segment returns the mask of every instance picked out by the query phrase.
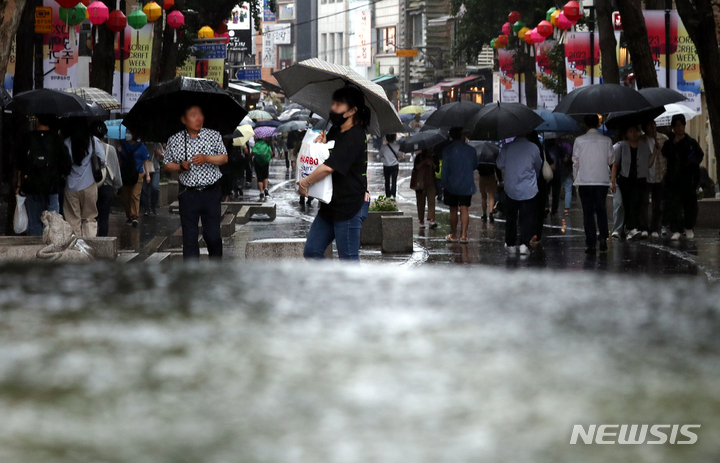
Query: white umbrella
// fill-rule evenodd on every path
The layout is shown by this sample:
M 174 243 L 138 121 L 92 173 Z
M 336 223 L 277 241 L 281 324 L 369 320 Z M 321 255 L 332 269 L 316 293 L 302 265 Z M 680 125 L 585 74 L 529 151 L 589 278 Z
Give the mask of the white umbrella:
M 327 119 L 332 102 L 332 95 L 335 90 L 342 88 L 348 83 L 356 85 L 364 94 L 366 103 L 371 111 L 371 120 L 367 131 L 378 136 L 389 133 L 395 133 L 403 130 L 403 125 L 393 105 L 388 99 L 384 89 L 377 84 L 362 76 L 352 69 L 345 66 L 337 65 L 318 59 L 308 59 L 273 74 L 284 91 L 287 97 Z
M 698 114 L 693 110 L 684 104 L 669 104 L 665 105 L 665 112 L 663 113 L 655 119 L 656 125 L 661 127 L 664 126 L 670 126 L 673 115 L 684 115 L 687 121 L 693 118 Z
M 285 111 L 278 116 L 278 120 L 281 121 L 285 122 L 290 120 L 292 116 L 301 111 L 300 109 L 290 109 Z

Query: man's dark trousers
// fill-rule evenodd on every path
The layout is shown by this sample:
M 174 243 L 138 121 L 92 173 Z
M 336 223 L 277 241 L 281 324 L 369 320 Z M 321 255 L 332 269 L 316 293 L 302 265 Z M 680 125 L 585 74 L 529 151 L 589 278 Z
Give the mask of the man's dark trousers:
M 185 189 L 181 191 L 178 197 L 183 239 L 183 256 L 185 260 L 199 259 L 200 251 L 198 242 L 199 236 L 198 219 L 202 219 L 203 235 L 210 258 L 222 259 L 221 212 L 222 191 L 215 186 L 210 189 L 201 191 L 190 189 Z
M 596 231 L 599 229 L 600 240 L 607 240 L 609 236 L 606 203 L 608 188 L 607 186 L 578 186 L 578 192 L 581 200 L 583 211 L 583 217 L 586 240 L 586 245 L 593 248 L 596 247 L 597 241 Z M 596 226 L 596 215 L 597 217 L 597 229 Z
M 508 196 L 506 200 L 506 230 L 505 241 L 508 246 L 515 246 L 518 238 L 517 234 L 518 216 L 519 214 L 520 232 L 520 245 L 528 245 L 533 235 L 536 214 L 535 209 L 535 205 L 536 197 L 526 200 L 517 201 Z

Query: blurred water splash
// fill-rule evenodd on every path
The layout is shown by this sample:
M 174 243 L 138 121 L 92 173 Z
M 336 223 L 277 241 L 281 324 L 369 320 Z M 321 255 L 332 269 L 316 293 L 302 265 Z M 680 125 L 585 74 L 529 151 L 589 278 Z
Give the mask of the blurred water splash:
M 589 273 L 511 272 L 474 268 L 412 269 L 281 264 L 272 266 L 214 265 L 151 267 L 95 264 L 84 266 L 0 266 L 0 462 L 222 463 L 227 462 L 554 462 L 716 462 L 720 457 L 720 288 L 692 279 L 614 278 Z M 572 424 L 700 423 L 696 446 L 568 446 Z

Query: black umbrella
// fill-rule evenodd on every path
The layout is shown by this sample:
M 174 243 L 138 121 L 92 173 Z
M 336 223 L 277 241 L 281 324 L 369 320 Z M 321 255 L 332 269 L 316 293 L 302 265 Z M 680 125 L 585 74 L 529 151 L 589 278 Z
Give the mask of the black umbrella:
M 632 126 L 643 125 L 648 122 L 652 121 L 666 111 L 663 105 L 659 107 L 633 112 L 614 112 L 609 114 L 606 120 L 605 125 L 609 128 L 613 129 L 622 128 L 626 128 Z
M 430 126 L 439 128 L 446 127 L 462 127 L 483 108 L 483 105 L 472 102 L 462 101 L 464 102 L 454 102 L 444 105 L 437 110 L 426 120 L 425 124 Z
M 400 142 L 400 151 L 405 152 L 410 152 L 419 151 L 425 149 L 429 149 L 446 140 L 448 137 L 447 131 L 441 129 L 429 130 L 431 131 L 420 132 L 405 139 Z
M 0 107 L 5 107 L 12 101 L 12 97 L 10 95 L 4 88 L 0 88 Z
M 498 102 L 484 107 L 478 114 L 471 119 L 467 125 L 471 133 L 471 139 L 482 140 L 501 140 L 513 137 L 527 134 L 544 122 L 543 118 L 525 105 L 518 103 L 502 103 Z
M 498 156 L 500 152 L 500 149 L 498 145 L 492 142 L 488 141 L 469 141 L 468 144 L 476 149 L 478 160 L 478 164 L 486 164 L 495 165 Z
M 643 95 L 653 107 L 660 107 L 669 104 L 677 103 L 682 101 L 686 101 L 687 99 L 684 95 L 672 89 L 660 87 L 651 87 L 639 90 L 639 93 Z
M 87 117 L 100 120 L 106 119 L 110 119 L 110 112 L 97 102 L 86 102 L 86 109 L 72 113 L 67 114 L 67 117 Z
M 311 116 L 312 112 L 309 110 L 302 110 L 292 115 L 289 120 L 292 121 L 297 121 L 306 120 Z
M 581 88 L 573 91 L 563 98 L 554 111 L 560 113 L 571 115 L 608 114 L 612 112 L 631 111 L 638 111 L 653 107 L 644 96 L 632 88 L 615 84 L 599 84 Z
M 13 98 L 12 102 L 8 105 L 7 109 L 11 111 L 27 115 L 50 114 L 59 117 L 79 116 L 80 117 L 89 116 L 88 105 L 86 101 L 75 94 L 48 89 L 39 89 L 20 93 Z
M 332 126 L 332 124 L 328 121 L 324 119 L 321 118 L 314 124 L 313 129 L 316 130 L 329 130 Z
M 255 128 L 262 127 L 278 127 L 283 124 L 282 123 L 281 121 L 273 120 L 267 120 L 263 121 L 257 121 L 255 124 Z
M 221 86 L 212 80 L 183 77 L 179 77 L 170 81 L 151 86 L 142 94 L 133 108 L 122 123 L 135 134 L 145 141 L 156 142 L 165 142 L 169 137 L 183 129 L 181 118 L 184 109 L 193 104 L 200 106 L 203 110 L 205 118 L 204 127 L 218 131 L 223 135 L 232 133 L 247 113 Z

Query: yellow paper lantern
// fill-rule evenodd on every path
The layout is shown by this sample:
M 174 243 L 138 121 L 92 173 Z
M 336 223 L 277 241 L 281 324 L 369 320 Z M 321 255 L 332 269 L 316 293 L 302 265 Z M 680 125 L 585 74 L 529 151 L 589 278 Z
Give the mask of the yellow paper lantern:
M 527 27 L 523 27 L 518 32 L 518 36 L 522 41 L 524 38 L 526 33 L 527 33 L 531 30 Z
M 213 29 L 208 26 L 205 26 L 200 29 L 198 33 L 198 38 L 203 39 L 214 38 L 215 34 Z
M 557 20 L 558 17 L 562 11 L 559 9 L 558 9 L 551 14 L 551 22 L 554 27 L 558 27 Z
M 155 2 L 151 2 L 143 7 L 143 11 L 146 15 L 149 22 L 153 22 L 162 17 L 162 8 Z

